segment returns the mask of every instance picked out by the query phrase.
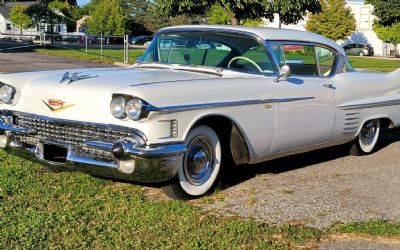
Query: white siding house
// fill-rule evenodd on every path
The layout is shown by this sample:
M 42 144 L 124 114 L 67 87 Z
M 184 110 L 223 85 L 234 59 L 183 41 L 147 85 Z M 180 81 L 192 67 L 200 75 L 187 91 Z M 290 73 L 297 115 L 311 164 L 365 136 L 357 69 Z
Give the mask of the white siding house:
M 10 19 L 10 12 L 13 7 L 17 5 L 22 5 L 28 7 L 38 3 L 37 1 L 33 1 L 29 2 L 6 2 L 4 7 L 2 6 L 0 1 L 0 37 L 12 37 L 20 34 L 20 29 L 13 24 Z M 49 24 L 42 23 L 38 25 L 35 25 L 31 28 L 24 30 L 23 33 L 25 35 L 32 35 L 32 37 L 36 36 L 45 31 L 50 32 L 51 30 L 51 25 Z M 67 32 L 67 28 L 65 24 L 56 24 L 52 26 L 54 27 L 54 32 L 63 33 Z
M 372 29 L 373 24 L 376 17 L 372 15 L 373 6 L 369 4 L 365 4 L 363 0 L 347 0 L 347 6 L 350 7 L 354 15 L 356 22 L 356 30 L 347 40 L 343 41 L 337 41 L 337 43 L 341 45 L 345 45 L 351 43 L 366 43 L 372 45 L 377 56 L 383 56 L 390 55 L 390 51 L 394 51 L 394 46 L 390 44 L 385 43 L 377 37 L 376 33 Z M 307 21 L 307 18 L 295 25 L 282 25 L 282 28 L 294 29 L 299 30 L 305 30 L 305 25 Z M 279 27 L 279 20 L 276 16 L 274 22 L 267 23 L 266 27 Z

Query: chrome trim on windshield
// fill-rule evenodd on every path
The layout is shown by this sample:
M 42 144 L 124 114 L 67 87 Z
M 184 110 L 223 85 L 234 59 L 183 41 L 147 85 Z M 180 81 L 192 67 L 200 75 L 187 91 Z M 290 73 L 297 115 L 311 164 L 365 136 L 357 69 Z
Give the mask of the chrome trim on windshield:
M 292 98 L 285 98 L 263 99 L 248 100 L 236 101 L 227 102 L 209 103 L 197 104 L 177 105 L 173 106 L 157 107 L 149 104 L 145 107 L 146 111 L 151 112 L 160 112 L 164 113 L 175 112 L 179 112 L 199 109 L 212 108 L 226 107 L 239 106 L 249 105 L 264 104 L 268 104 L 281 103 L 299 101 L 315 99 L 315 97 L 296 97 Z

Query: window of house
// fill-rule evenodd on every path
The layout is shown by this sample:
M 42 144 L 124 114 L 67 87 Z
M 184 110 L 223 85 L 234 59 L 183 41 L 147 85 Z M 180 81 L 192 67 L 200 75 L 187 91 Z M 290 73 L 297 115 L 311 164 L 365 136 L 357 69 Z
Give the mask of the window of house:
M 39 29 L 39 31 L 45 31 L 46 30 L 46 26 L 42 24 L 40 24 Z
M 359 29 L 362 30 L 370 30 L 371 28 L 371 8 L 369 7 L 361 7 L 360 10 L 360 16 Z
M 12 30 L 12 24 L 8 23 L 6 25 L 6 30 Z

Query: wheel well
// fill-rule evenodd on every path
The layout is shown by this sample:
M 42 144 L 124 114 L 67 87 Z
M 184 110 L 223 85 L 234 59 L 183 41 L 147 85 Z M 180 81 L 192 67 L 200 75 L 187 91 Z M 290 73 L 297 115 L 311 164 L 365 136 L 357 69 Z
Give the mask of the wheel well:
M 202 118 L 193 125 L 193 128 L 201 125 L 205 125 L 211 127 L 217 134 L 221 142 L 222 151 L 224 156 L 225 162 L 233 162 L 238 165 L 240 165 L 248 163 L 250 158 L 249 153 L 248 147 L 242 133 L 238 127 L 233 121 L 226 117 L 217 115 L 209 116 Z
M 388 118 L 382 118 L 380 119 L 381 127 L 384 128 L 393 128 L 393 122 Z

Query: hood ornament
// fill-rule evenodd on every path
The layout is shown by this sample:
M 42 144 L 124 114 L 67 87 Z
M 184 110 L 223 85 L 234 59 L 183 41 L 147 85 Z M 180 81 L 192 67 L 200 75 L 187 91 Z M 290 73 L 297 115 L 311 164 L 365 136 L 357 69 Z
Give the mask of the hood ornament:
M 53 112 L 58 112 L 70 107 L 74 105 L 75 104 L 68 104 L 65 102 L 61 100 L 52 99 L 46 100 L 48 101 L 42 100 L 42 102 Z
M 84 80 L 85 79 L 99 77 L 96 75 L 79 75 L 79 73 L 72 73 L 66 72 L 63 76 L 60 82 L 58 83 L 64 83 L 62 82 L 68 81 L 68 85 L 72 83 L 80 80 Z

